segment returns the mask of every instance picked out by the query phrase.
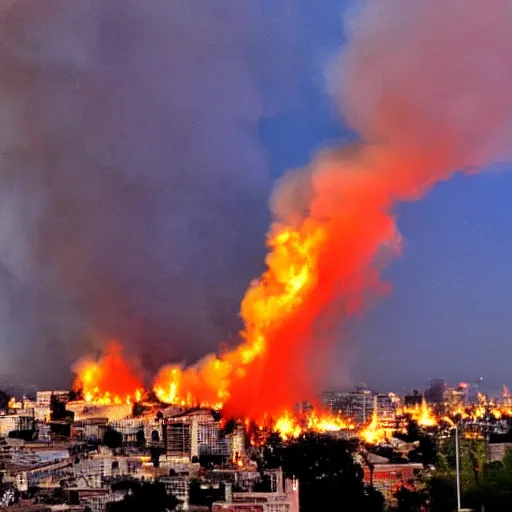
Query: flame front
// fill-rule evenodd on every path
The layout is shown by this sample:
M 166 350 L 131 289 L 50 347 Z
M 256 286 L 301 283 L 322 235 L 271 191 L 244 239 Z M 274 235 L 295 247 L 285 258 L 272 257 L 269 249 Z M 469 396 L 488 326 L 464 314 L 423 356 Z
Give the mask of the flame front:
M 268 241 L 270 251 L 266 261 L 268 269 L 260 278 L 251 284 L 242 302 L 241 313 L 245 326 L 241 334 L 243 343 L 235 349 L 218 356 L 212 355 L 207 356 L 197 364 L 185 369 L 178 366 L 167 366 L 161 369 L 154 382 L 154 391 L 160 400 L 167 403 L 182 405 L 201 405 L 219 408 L 223 406 L 232 407 L 237 413 L 250 414 L 252 418 L 261 419 L 269 412 L 282 417 L 283 426 L 285 422 L 284 410 L 291 402 L 280 400 L 279 405 L 272 407 L 272 396 L 258 397 L 252 382 L 256 366 L 260 372 L 270 354 L 273 363 L 277 362 L 275 356 L 279 351 L 280 341 L 276 335 L 281 327 L 301 306 L 318 283 L 318 256 L 326 234 L 321 227 L 309 224 L 301 231 L 288 227 L 278 226 Z M 248 411 L 247 396 L 250 392 L 253 401 L 252 411 Z M 281 383 L 275 381 L 277 393 Z M 245 401 L 244 405 L 240 408 L 240 400 Z M 263 404 L 263 397 L 267 403 Z
M 421 405 L 416 405 L 413 407 L 404 407 L 402 413 L 408 415 L 422 427 L 429 427 L 438 425 L 438 420 L 432 410 L 428 406 L 424 398 L 423 397 Z
M 80 392 L 86 402 L 103 405 L 118 404 L 129 404 L 141 400 L 143 389 L 142 381 L 133 370 L 134 365 L 130 365 L 123 357 L 120 345 L 114 341 L 110 341 L 101 357 L 97 360 L 89 357 L 79 360 L 73 367 L 76 377 L 73 387 L 74 390 Z
M 369 444 L 377 444 L 383 442 L 388 438 L 387 433 L 385 429 L 381 427 L 380 422 L 378 415 L 376 411 L 372 415 L 371 421 L 359 434 L 363 441 Z

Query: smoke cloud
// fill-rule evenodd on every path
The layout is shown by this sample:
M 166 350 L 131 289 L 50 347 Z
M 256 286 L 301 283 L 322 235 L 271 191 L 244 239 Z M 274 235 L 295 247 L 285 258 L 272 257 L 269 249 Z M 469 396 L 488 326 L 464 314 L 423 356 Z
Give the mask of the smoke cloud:
M 329 72 L 329 83 L 343 119 L 360 135 L 360 143 L 348 148 L 323 150 L 307 168 L 285 175 L 274 189 L 271 205 L 277 225 L 291 225 L 305 237 L 314 229 L 325 232 L 325 242 L 318 247 L 317 283 L 293 316 L 277 327 L 262 369 L 257 367 L 240 392 L 237 387 L 232 400 L 242 409 L 248 393 L 265 397 L 265 406 L 275 410 L 302 398 L 315 384 L 314 368 L 320 376 L 326 370 L 326 348 L 339 333 L 334 329 L 347 318 L 361 312 L 368 303 L 368 295 L 387 292 L 388 288 L 381 280 L 380 271 L 393 255 L 399 254 L 402 243 L 393 212 L 396 202 L 418 200 L 437 182 L 448 179 L 457 171 L 475 172 L 510 156 L 509 142 L 512 131 L 512 57 L 509 50 L 512 44 L 512 5 L 506 1 L 471 3 L 455 0 L 447 2 L 404 2 L 400 0 L 360 2 L 350 14 L 346 26 L 347 42 Z M 319 357 L 324 363 L 319 370 L 313 364 Z M 262 413 L 261 404 L 255 404 L 253 414 Z M 284 377 L 278 386 L 273 377 L 277 374 Z
M 0 371 L 16 368 L 46 384 L 68 384 L 70 363 L 102 345 L 104 337 L 116 337 L 141 358 L 143 366 L 152 372 L 165 360 L 193 360 L 239 331 L 238 304 L 248 281 L 261 270 L 269 180 L 266 157 L 258 141 L 258 123 L 263 117 L 274 114 L 293 90 L 294 59 L 288 38 L 284 36 L 291 23 L 275 5 L 267 16 L 260 2 L 173 0 L 72 0 L 11 0 L 0 5 L 0 211 L 0 338 L 3 366 Z

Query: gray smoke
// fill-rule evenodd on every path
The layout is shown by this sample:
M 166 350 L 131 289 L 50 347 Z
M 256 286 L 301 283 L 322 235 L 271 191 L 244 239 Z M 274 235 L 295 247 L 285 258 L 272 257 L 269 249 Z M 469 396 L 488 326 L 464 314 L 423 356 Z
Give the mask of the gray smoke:
M 251 277 L 259 273 L 263 260 L 263 237 L 268 221 L 266 206 L 269 184 L 266 156 L 258 142 L 258 122 L 272 113 L 292 91 L 294 64 L 287 44 L 286 23 L 276 5 L 265 15 L 264 0 L 241 1 L 159 0 L 4 0 L 0 9 L 0 344 L 3 371 L 18 369 L 48 384 L 66 384 L 69 364 L 89 350 L 100 348 L 106 337 L 116 337 L 140 357 L 149 371 L 169 360 L 195 359 L 237 333 L 239 302 Z

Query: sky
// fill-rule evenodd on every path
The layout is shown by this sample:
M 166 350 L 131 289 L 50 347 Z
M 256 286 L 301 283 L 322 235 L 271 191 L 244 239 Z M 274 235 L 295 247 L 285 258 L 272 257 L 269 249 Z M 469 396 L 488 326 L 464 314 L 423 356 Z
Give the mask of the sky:
M 355 134 L 340 119 L 327 87 L 326 68 L 344 43 L 342 8 L 339 1 L 284 0 L 280 2 L 220 0 L 205 8 L 200 0 L 152 2 L 151 9 L 134 0 L 47 1 L 43 10 L 38 0 L 9 0 L 0 9 L 0 63 L 6 71 L 0 81 L 1 151 L 0 171 L 2 219 L 0 223 L 0 258 L 4 271 L 0 307 L 3 374 L 25 372 L 42 385 L 66 384 L 71 363 L 84 353 L 99 348 L 106 336 L 120 337 L 149 373 L 165 362 L 184 360 L 191 362 L 217 347 L 220 341 L 237 341 L 239 302 L 249 282 L 263 270 L 265 232 L 270 222 L 268 199 L 273 182 L 288 169 L 305 166 L 319 148 L 354 140 Z M 493 387 L 510 382 L 511 274 L 509 270 L 512 173 L 504 167 L 474 176 L 459 176 L 435 186 L 428 197 L 397 207 L 398 226 L 405 240 L 403 254 L 384 271 L 393 291 L 354 320 L 334 350 L 336 364 L 326 370 L 326 386 L 365 382 L 379 391 L 424 386 L 429 378 L 442 377 L 453 383 L 483 378 Z

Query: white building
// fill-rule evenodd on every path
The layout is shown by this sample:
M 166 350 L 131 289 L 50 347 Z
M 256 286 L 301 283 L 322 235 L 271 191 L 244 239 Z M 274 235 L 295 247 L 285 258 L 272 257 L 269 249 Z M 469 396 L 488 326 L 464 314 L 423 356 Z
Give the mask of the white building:
M 8 436 L 10 432 L 18 430 L 29 430 L 33 428 L 33 418 L 29 416 L 25 416 L 16 414 L 9 414 L 5 415 L 0 415 L 0 436 Z
M 213 512 L 234 512 L 252 510 L 260 512 L 299 512 L 299 491 L 298 480 L 287 480 L 283 489 L 277 492 L 265 493 L 233 493 L 230 484 L 226 485 L 226 492 L 225 501 L 221 502 L 215 502 L 213 505 Z
M 36 401 L 39 406 L 43 406 L 50 407 L 51 403 L 52 396 L 53 396 L 60 400 L 67 401 L 69 398 L 69 391 L 65 390 L 51 390 L 49 391 L 38 391 L 36 394 Z

